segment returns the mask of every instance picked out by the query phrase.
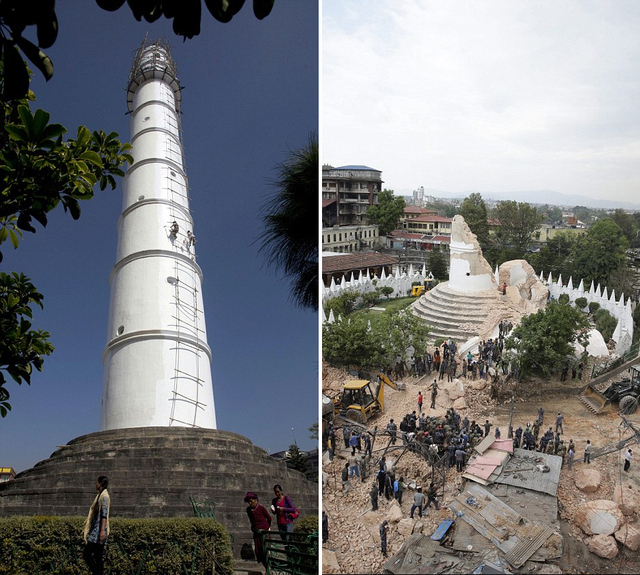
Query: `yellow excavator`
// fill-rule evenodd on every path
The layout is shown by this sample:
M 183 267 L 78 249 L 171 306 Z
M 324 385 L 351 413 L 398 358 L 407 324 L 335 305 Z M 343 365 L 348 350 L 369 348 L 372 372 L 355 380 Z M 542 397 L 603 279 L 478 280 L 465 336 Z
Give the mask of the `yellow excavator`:
M 334 398 L 334 413 L 354 422 L 364 424 L 373 416 L 384 411 L 384 389 L 386 385 L 396 390 L 402 388 L 389 378 L 384 372 L 377 374 L 376 382 L 359 379 L 346 382 L 342 392 Z

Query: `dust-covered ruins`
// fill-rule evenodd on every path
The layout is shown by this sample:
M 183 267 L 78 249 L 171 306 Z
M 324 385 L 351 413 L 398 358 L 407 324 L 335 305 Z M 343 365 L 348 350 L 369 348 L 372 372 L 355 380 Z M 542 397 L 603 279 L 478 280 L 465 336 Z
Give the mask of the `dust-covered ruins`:
M 632 446 L 640 440 L 640 422 L 634 408 L 620 414 L 621 398 L 606 391 L 618 389 L 629 395 L 636 393 L 633 366 L 637 358 L 621 357 L 613 341 L 607 345 L 592 333 L 587 348 L 576 348 L 576 365 L 551 380 L 526 379 L 522 386 L 500 359 L 499 345 L 525 316 L 547 305 L 552 287 L 523 260 L 508 261 L 493 272 L 463 218 L 455 216 L 452 234 L 449 279 L 423 294 L 411 309 L 432 327 L 433 340 L 424 352 L 415 352 L 401 368 L 370 375 L 374 398 L 384 389 L 384 408 L 361 416 L 338 409 L 345 384 L 361 375 L 323 364 L 323 511 L 326 515 L 329 536 L 323 544 L 323 573 L 638 573 L 640 477 Z M 419 505 L 431 486 L 439 505 Z M 602 364 L 609 368 L 615 358 L 617 368 L 596 370 Z M 381 535 L 387 544 L 385 557 Z

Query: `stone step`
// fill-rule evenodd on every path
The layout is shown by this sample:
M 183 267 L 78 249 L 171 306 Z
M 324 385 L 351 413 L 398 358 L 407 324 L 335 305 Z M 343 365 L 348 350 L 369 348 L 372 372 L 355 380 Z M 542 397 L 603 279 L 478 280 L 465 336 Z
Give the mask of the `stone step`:
M 466 308 L 460 308 L 444 309 L 430 302 L 422 302 L 413 306 L 414 312 L 426 317 L 446 317 L 451 319 L 452 323 L 482 323 L 486 317 L 487 313 L 481 313 L 481 310 L 472 311 Z

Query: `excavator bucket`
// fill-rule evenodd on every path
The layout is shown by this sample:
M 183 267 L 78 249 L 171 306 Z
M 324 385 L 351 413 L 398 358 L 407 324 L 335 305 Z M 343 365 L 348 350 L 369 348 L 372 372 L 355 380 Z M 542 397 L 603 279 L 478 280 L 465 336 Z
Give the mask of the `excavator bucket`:
M 580 394 L 580 399 L 587 408 L 595 414 L 602 412 L 605 408 L 611 404 L 611 401 L 608 399 L 601 393 L 590 385 L 585 388 L 585 390 Z

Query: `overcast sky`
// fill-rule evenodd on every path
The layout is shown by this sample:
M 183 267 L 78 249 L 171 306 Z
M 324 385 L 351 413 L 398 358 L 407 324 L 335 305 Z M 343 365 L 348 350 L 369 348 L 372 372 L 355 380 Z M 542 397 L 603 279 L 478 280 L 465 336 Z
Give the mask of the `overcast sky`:
M 596 1 L 514 1 L 351 0 L 324 0 L 322 20 L 322 161 L 333 165 L 362 164 L 381 170 L 385 186 L 406 194 L 420 186 L 459 194 L 469 190 L 508 191 L 550 189 L 561 193 L 634 201 L 640 198 L 640 2 L 634 0 Z
M 51 121 L 64 124 L 73 138 L 77 125 L 118 132 L 123 142 L 130 139 L 126 100 L 126 85 L 134 54 L 148 32 L 150 38 L 164 37 L 169 41 L 183 89 L 182 116 L 186 165 L 197 246 L 197 261 L 203 272 L 203 293 L 209 343 L 213 351 L 212 371 L 218 428 L 246 436 L 255 444 L 271 452 L 286 450 L 295 439 L 303 451 L 317 446 L 306 429 L 318 420 L 318 314 L 295 308 L 289 300 L 289 284 L 263 266 L 264 260 L 258 253 L 261 228 L 260 207 L 274 192 L 269 182 L 276 176 L 275 166 L 308 142 L 310 133 L 318 130 L 318 10 L 316 1 L 278 0 L 270 16 L 261 21 L 255 18 L 250 1 L 227 25 L 217 22 L 203 9 L 201 35 L 185 42 L 173 34 L 170 21 L 163 18 L 152 24 L 136 22 L 126 4 L 113 14 L 97 8 L 95 1 L 67 0 L 56 3 L 61 32 L 54 46 L 46 51 L 53 60 L 56 72 L 47 84 L 36 71 L 32 86 L 38 98 L 32 107 L 51 111 Z M 102 354 L 106 344 L 110 273 L 116 261 L 117 224 L 122 208 L 122 189 L 98 192 L 93 200 L 83 203 L 81 219 L 74 221 L 59 209 L 52 213 L 48 227 L 26 236 L 15 252 L 8 242 L 1 247 L 5 256 L 0 271 L 23 271 L 44 295 L 44 310 L 35 311 L 35 327 L 50 331 L 55 352 L 45 360 L 43 372 L 33 374 L 31 386 L 8 383 L 14 410 L 0 422 L 0 466 L 11 466 L 20 471 L 49 456 L 57 447 L 76 437 L 99 430 L 102 387 Z

